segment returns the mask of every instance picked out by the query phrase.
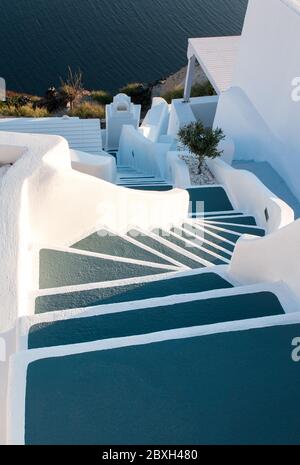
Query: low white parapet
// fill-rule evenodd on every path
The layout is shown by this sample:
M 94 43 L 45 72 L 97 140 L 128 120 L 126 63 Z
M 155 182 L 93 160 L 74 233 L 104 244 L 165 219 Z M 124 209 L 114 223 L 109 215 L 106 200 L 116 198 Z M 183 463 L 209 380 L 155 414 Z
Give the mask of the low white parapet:
M 73 169 L 78 171 L 104 180 L 110 182 L 115 182 L 117 174 L 116 166 L 116 162 L 115 158 L 111 155 L 103 151 L 98 155 L 93 155 L 85 152 L 74 150 L 70 150 L 71 160 L 72 165 Z
M 262 238 L 257 238 L 245 235 L 241 237 L 237 243 L 230 265 L 230 275 L 238 280 L 241 284 L 246 283 L 248 284 L 260 282 L 284 282 L 295 297 L 294 306 L 294 311 L 299 311 L 300 288 L 299 284 L 300 280 L 300 220 L 299 220 Z
M 27 148 L 25 147 L 14 145 L 4 144 L 0 144 L 0 166 L 8 164 L 13 164 L 26 152 Z
M 152 103 L 151 109 L 149 110 L 140 127 L 139 130 L 144 136 L 153 142 L 159 142 L 160 137 L 167 134 L 168 127 L 169 121 L 169 106 L 167 102 L 163 98 L 159 97 L 154 97 Z
M 176 151 L 169 151 L 167 155 L 167 178 L 170 183 L 175 187 L 185 189 L 191 186 L 191 180 L 188 166 L 187 165 L 184 160 L 180 159 L 180 152 Z
M 187 216 L 189 200 L 188 193 L 182 190 L 174 189 L 168 192 L 150 192 L 127 189 L 72 169 L 69 146 L 65 139 L 55 136 L 21 134 L 0 132 L 0 146 L 11 146 L 20 148 L 18 159 L 2 177 L 0 185 L 0 268 L 1 272 L 0 289 L 1 300 L 0 331 L 13 327 L 15 319 L 30 312 L 29 294 L 38 288 L 38 272 L 39 266 L 38 253 L 41 243 L 51 247 L 69 246 L 81 238 L 104 227 L 123 234 L 133 227 L 149 230 L 156 227 L 167 228 L 173 225 L 179 226 Z
M 118 155 L 118 165 L 129 166 L 140 172 L 156 176 L 156 177 L 165 178 L 167 153 L 170 149 L 173 142 L 173 138 L 166 138 L 165 142 L 153 142 L 149 139 L 145 137 L 142 133 L 131 126 L 125 125 L 123 127 Z
M 207 160 L 207 164 L 219 183 L 225 186 L 233 204 L 237 210 L 253 215 L 256 219 L 258 225 L 264 229 L 269 233 L 273 232 L 293 222 L 294 220 L 294 212 L 286 203 L 274 194 L 251 172 L 244 170 L 238 170 L 232 167 L 224 161 L 220 159 Z

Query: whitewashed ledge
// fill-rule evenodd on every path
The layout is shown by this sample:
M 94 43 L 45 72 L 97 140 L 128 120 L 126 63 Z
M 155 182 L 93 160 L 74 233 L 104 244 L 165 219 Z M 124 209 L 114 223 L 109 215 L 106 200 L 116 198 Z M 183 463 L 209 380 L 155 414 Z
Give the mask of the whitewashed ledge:
M 0 165 L 0 178 L 2 178 L 7 172 L 11 167 L 11 165 L 7 165 L 8 164 L 4 165 Z
M 202 167 L 200 175 L 198 171 L 199 164 L 198 159 L 194 154 L 184 151 L 186 152 L 179 152 L 179 158 L 187 164 L 189 171 L 191 181 L 191 185 L 209 185 L 216 184 L 216 180 L 204 161 Z

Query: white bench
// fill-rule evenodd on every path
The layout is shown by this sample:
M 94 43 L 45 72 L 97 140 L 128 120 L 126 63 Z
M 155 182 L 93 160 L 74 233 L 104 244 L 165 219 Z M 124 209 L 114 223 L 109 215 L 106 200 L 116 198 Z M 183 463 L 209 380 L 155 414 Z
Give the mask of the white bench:
M 103 146 L 99 119 L 83 119 L 66 117 L 32 118 L 0 118 L 0 131 L 24 133 L 37 134 L 43 134 L 58 135 L 64 137 L 68 142 L 71 149 L 87 152 L 91 154 L 101 154 Z
M 70 153 L 71 157 L 71 162 L 73 169 L 92 176 L 114 183 L 116 180 L 116 162 L 114 157 L 107 153 L 103 151 L 100 154 L 94 155 L 80 151 L 70 149 Z

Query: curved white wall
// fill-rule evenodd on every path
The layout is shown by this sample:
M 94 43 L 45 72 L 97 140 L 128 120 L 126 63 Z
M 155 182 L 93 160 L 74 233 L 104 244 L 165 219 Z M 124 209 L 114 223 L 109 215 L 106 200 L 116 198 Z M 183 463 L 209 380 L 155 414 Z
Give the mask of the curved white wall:
M 282 281 L 289 287 L 295 297 L 295 311 L 299 311 L 300 288 L 299 284 L 300 280 L 300 220 L 299 220 L 263 238 L 255 238 L 252 236 L 243 236 L 238 242 L 231 261 L 230 270 L 231 275 L 240 282 L 249 284 L 260 282 L 277 282 Z
M 28 313 L 28 293 L 36 288 L 37 282 L 35 259 L 35 254 L 41 244 L 56 246 L 70 245 L 80 238 L 104 225 L 116 231 L 125 232 L 134 225 L 144 229 L 156 227 L 168 227 L 172 224 L 180 224 L 187 215 L 189 201 L 187 192 L 175 189 L 169 192 L 149 192 L 126 189 L 88 175 L 83 174 L 72 169 L 68 143 L 62 137 L 8 133 L 0 132 L 0 144 L 27 147 L 27 150 L 0 180 L 0 263 L 1 269 L 0 292 L 1 299 L 0 330 L 10 327 L 18 316 Z
M 174 187 L 181 188 L 185 189 L 191 186 L 191 181 L 190 176 L 189 169 L 187 165 L 184 160 L 180 159 L 179 156 L 182 152 L 174 151 L 169 151 L 167 155 L 167 173 L 166 175 L 168 180 Z
M 26 147 L 16 146 L 6 144 L 0 144 L 0 165 L 11 164 L 15 163 L 26 151 L 27 149 Z
M 147 138 L 153 142 L 158 142 L 160 137 L 161 136 L 167 134 L 169 119 L 169 106 L 167 102 L 163 98 L 159 97 L 153 97 L 151 109 L 147 113 L 139 129 L 140 132 Z
M 117 177 L 116 162 L 115 157 L 103 151 L 101 154 L 97 155 L 90 154 L 85 152 L 70 149 L 70 152 L 72 168 L 80 172 L 111 182 L 115 182 Z
M 27 151 L 15 163 L 0 180 L 0 261 L 2 278 L 0 282 L 1 309 L 0 316 L 0 326 L 1 330 L 13 323 L 19 308 L 26 304 L 24 298 L 24 289 L 32 284 L 32 272 L 30 254 L 31 239 L 30 234 L 29 184 L 32 186 L 45 181 L 54 170 L 53 164 L 56 164 L 56 171 L 71 169 L 70 160 L 67 156 L 69 148 L 67 142 L 61 138 L 48 136 L 43 137 L 39 136 L 0 132 L 0 145 L 9 145 L 23 147 L 27 147 Z M 39 201 L 42 200 L 36 188 L 35 195 Z
M 124 125 L 122 131 L 118 155 L 118 165 L 129 166 L 142 173 L 144 173 L 158 177 L 164 178 L 166 173 L 167 153 L 171 146 L 173 139 L 166 142 L 154 142 L 147 138 L 139 131 L 128 125 Z
M 294 212 L 288 205 L 274 194 L 251 172 L 244 170 L 238 170 L 233 168 L 221 159 L 216 159 L 212 160 L 207 160 L 207 164 L 219 183 L 225 186 L 236 209 L 240 211 L 255 216 L 258 226 L 266 230 L 267 233 L 271 233 L 293 222 L 294 220 Z

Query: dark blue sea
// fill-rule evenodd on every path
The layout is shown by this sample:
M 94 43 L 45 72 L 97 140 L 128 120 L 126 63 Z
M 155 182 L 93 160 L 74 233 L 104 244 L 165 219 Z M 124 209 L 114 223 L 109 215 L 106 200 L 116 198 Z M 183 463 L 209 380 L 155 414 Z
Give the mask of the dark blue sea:
M 150 82 L 166 76 L 185 65 L 187 44 L 188 37 L 234 35 L 241 32 L 248 0 L 0 0 L 0 75 L 6 79 L 8 89 L 38 94 L 43 94 L 50 84 L 58 85 L 60 76 L 65 77 L 69 64 L 74 70 L 80 68 L 83 73 L 85 87 L 91 89 L 104 89 L 115 91 L 121 86 L 131 81 Z

